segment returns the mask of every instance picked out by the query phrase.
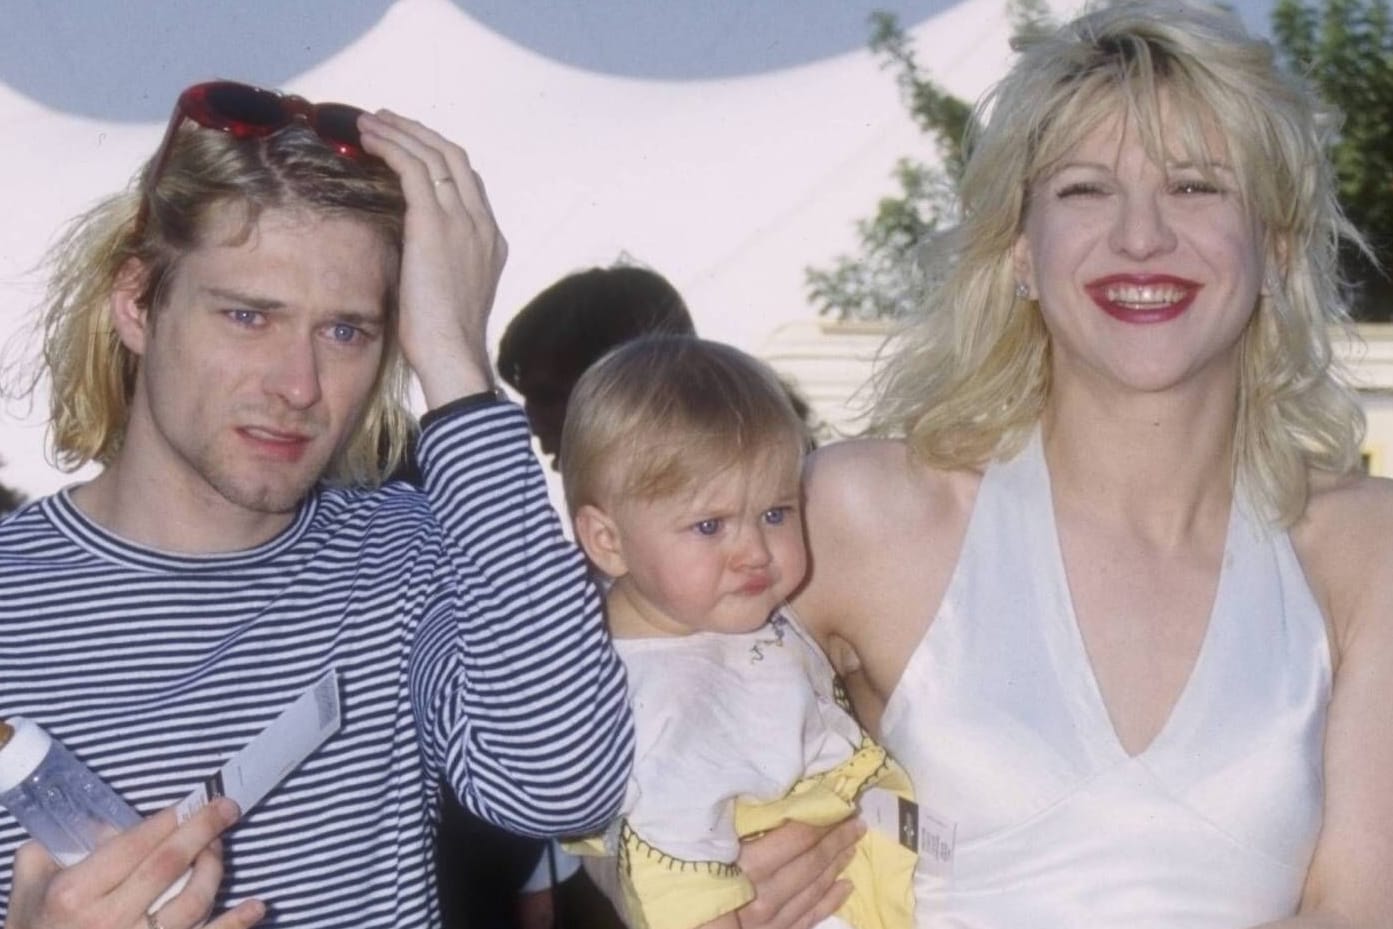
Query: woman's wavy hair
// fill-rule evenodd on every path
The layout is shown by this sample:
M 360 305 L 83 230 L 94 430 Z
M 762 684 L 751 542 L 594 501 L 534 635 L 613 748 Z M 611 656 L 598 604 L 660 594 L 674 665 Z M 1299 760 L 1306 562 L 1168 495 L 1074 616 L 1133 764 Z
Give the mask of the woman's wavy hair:
M 244 208 L 243 236 L 249 236 L 263 211 L 274 209 L 306 210 L 322 216 L 348 217 L 369 224 L 387 246 L 386 341 L 378 375 L 359 423 L 323 478 L 340 486 L 375 486 L 400 463 L 415 425 L 407 407 L 408 373 L 396 342 L 397 282 L 401 254 L 405 203 L 397 175 L 376 158 L 345 158 L 328 148 L 312 130 L 297 123 L 264 139 L 243 139 L 187 123 L 177 133 L 154 189 L 146 190 L 151 163 L 145 165 L 125 191 L 109 197 L 73 221 L 46 258 L 49 282 L 41 317 L 44 366 L 31 377 L 30 392 L 46 372 L 50 381 L 50 442 L 53 461 L 68 471 L 88 462 L 110 463 L 123 444 L 139 359 L 123 345 L 113 326 L 109 306 L 113 289 L 134 267 L 145 274 L 140 305 L 155 317 L 163 310 L 169 283 L 182 258 L 205 241 L 212 210 L 231 204 Z M 142 199 L 147 201 L 145 216 L 140 219 Z
M 1010 72 L 979 105 L 967 142 L 968 157 L 960 188 L 960 221 L 923 248 L 924 289 L 920 306 L 890 341 L 875 379 L 871 431 L 904 435 L 917 455 L 939 468 L 975 467 L 1018 451 L 1041 415 L 1050 386 L 1050 341 L 1036 303 L 1017 297 L 1012 255 L 1033 185 L 1049 175 L 1085 135 L 1125 113 L 1158 163 L 1168 154 L 1161 116 L 1164 97 L 1170 128 L 1194 164 L 1214 163 L 1204 140 L 1220 127 L 1247 207 L 1264 230 L 1268 272 L 1263 295 L 1241 339 L 1241 368 L 1235 440 L 1235 477 L 1263 513 L 1288 526 L 1305 511 L 1310 469 L 1344 473 L 1356 466 L 1364 419 L 1332 352 L 1329 328 L 1350 325 L 1337 259 L 1343 240 L 1368 251 L 1338 204 L 1326 146 L 1338 123 L 1303 83 L 1279 69 L 1269 43 L 1252 38 L 1229 12 L 1171 0 L 1132 0 L 1087 13 L 1054 31 L 1016 40 L 1019 58 Z

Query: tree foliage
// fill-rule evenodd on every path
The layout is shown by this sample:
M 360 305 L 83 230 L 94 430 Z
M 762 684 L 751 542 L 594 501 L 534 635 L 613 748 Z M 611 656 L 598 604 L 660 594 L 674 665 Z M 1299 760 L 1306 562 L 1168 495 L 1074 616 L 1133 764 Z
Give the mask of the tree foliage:
M 1288 65 L 1307 76 L 1318 93 L 1344 116 L 1331 154 L 1342 204 L 1350 220 L 1366 237 L 1383 269 L 1393 268 L 1393 33 L 1388 0 L 1278 0 L 1273 13 L 1273 37 Z M 1343 257 L 1346 276 L 1356 288 L 1355 313 L 1361 320 L 1393 320 L 1393 284 L 1382 270 L 1356 249 L 1348 249 Z
M 876 319 L 900 315 L 907 309 L 917 284 L 914 251 L 925 237 L 954 214 L 956 184 L 963 166 L 963 138 L 972 113 L 969 105 L 943 90 L 922 72 L 906 35 L 894 15 L 880 11 L 871 15 L 871 50 L 881 58 L 883 68 L 893 71 L 901 96 L 918 126 L 930 137 L 940 161 L 936 166 L 910 158 L 899 159 L 894 171 L 898 194 L 881 199 L 873 216 L 856 224 L 862 254 L 838 257 L 829 269 L 807 269 L 806 281 L 810 298 L 820 313 L 844 320 Z

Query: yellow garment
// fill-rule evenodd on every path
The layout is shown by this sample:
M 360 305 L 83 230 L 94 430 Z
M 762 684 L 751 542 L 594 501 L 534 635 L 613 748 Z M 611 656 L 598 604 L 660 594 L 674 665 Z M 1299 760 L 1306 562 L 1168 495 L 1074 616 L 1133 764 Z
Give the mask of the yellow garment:
M 626 825 L 620 831 L 620 877 L 634 929 L 690 929 L 739 908 L 754 897 L 750 882 L 736 866 L 718 862 L 689 862 L 670 857 L 646 842 Z M 742 839 L 754 836 L 791 820 L 817 825 L 830 825 L 856 813 L 855 801 L 863 790 L 876 786 L 911 800 L 913 794 L 906 774 L 888 758 L 882 748 L 867 739 L 851 758 L 832 770 L 800 780 L 785 797 L 762 803 L 736 801 L 735 826 Z M 841 875 L 853 884 L 853 892 L 837 914 L 857 929 L 911 929 L 913 922 L 913 871 L 917 855 L 883 832 L 872 829 L 859 841 L 852 861 Z
M 907 776 L 862 731 L 850 714 L 825 657 L 793 622 L 779 616 L 758 631 L 739 634 L 699 633 L 685 637 L 615 641 L 628 670 L 636 734 L 634 769 L 621 817 L 602 841 L 591 842 L 589 852 L 619 856 L 619 875 L 632 924 L 639 929 L 691 929 L 742 906 L 754 897 L 752 885 L 735 864 L 741 841 L 792 820 L 825 826 L 854 814 L 863 791 L 875 786 L 907 799 L 912 796 Z M 855 890 L 833 925 L 867 929 L 911 929 L 915 854 L 897 844 L 896 838 L 871 830 L 860 842 L 847 872 Z
M 829 771 L 801 780 L 785 798 L 764 804 L 736 804 L 736 828 L 743 838 L 758 834 L 789 820 L 818 825 L 835 824 L 855 812 L 856 799 L 864 790 L 877 786 L 905 799 L 914 799 L 908 775 L 881 748 L 867 737 L 858 751 L 848 761 Z M 870 828 L 858 843 L 852 861 L 841 874 L 853 884 L 852 894 L 837 913 L 856 929 L 911 929 L 914 915 L 913 876 L 917 855 L 883 832 Z

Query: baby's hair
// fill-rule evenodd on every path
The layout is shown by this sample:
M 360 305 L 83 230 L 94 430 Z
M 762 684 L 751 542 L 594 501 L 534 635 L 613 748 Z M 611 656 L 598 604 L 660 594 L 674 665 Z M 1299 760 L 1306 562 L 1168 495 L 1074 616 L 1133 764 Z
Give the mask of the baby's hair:
M 620 498 L 653 499 L 667 496 L 734 465 L 752 464 L 764 457 L 787 453 L 799 458 L 807 443 L 806 427 L 774 372 L 764 363 L 731 346 L 691 337 L 655 336 L 634 340 L 612 351 L 583 375 L 571 396 L 561 442 L 562 475 L 568 507 L 573 514 L 584 505 L 605 506 Z

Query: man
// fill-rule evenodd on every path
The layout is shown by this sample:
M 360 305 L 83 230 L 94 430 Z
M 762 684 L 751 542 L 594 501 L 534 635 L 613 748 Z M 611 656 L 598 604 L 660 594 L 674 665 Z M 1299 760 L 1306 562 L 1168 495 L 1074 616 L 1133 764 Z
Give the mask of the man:
M 239 929 L 270 914 L 270 923 L 298 927 L 437 925 L 430 843 L 441 776 L 480 816 L 534 836 L 578 832 L 607 821 L 623 793 L 631 741 L 621 672 L 604 636 L 599 600 L 549 506 L 521 409 L 498 400 L 489 375 L 484 327 L 507 250 L 466 153 L 425 127 L 387 112 L 372 115 L 221 81 L 184 92 L 163 144 L 133 189 L 97 207 L 58 248 L 48 304 L 45 355 L 54 399 L 53 438 L 60 461 L 102 463 L 96 479 L 25 507 L 0 527 L 0 715 L 34 717 L 147 815 L 179 800 L 330 668 L 339 672 L 343 728 L 251 811 L 216 801 L 180 827 L 166 808 L 62 873 L 35 844 L 25 845 L 13 819 L 0 816 L 0 899 L 8 929 L 130 927 Z M 418 377 L 428 408 L 418 444 L 425 491 L 382 481 L 407 444 L 403 358 Z M 188 887 L 149 913 L 152 903 L 192 865 Z

